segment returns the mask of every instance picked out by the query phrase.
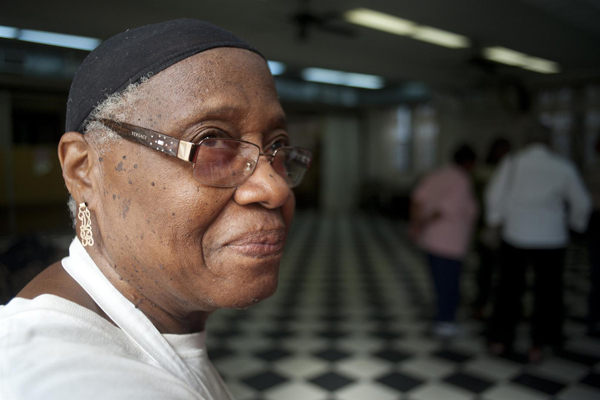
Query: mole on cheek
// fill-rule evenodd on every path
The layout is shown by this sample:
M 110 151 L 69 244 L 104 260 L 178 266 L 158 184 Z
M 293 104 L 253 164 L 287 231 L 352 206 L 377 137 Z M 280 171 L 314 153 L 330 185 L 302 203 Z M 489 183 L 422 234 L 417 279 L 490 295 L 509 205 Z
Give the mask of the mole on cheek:
M 123 219 L 125 219 L 127 218 L 127 214 L 129 210 L 130 206 L 131 200 L 124 199 L 124 200 L 122 203 L 122 212 L 121 214 Z
M 123 162 L 119 162 L 117 166 L 116 165 L 115 170 L 120 172 L 121 171 L 123 170 Z
M 134 164 L 134 169 L 137 169 L 138 168 L 138 164 Z

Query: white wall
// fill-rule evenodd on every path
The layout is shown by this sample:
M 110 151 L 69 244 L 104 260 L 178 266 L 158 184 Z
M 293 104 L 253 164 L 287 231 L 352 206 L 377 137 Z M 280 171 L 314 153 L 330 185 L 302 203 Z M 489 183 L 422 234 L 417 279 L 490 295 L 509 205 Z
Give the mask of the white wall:
M 332 113 L 313 117 L 310 123 L 312 127 L 310 138 L 304 145 L 313 146 L 309 142 L 320 143 L 321 151 L 319 170 L 319 203 L 322 210 L 328 212 L 347 212 L 356 209 L 360 201 L 361 191 L 366 183 L 377 183 L 372 186 L 372 193 L 361 193 L 367 196 L 377 196 L 383 204 L 393 196 L 406 196 L 420 177 L 429 170 L 449 162 L 456 147 L 466 142 L 474 148 L 480 161 L 484 161 L 491 143 L 498 135 L 504 135 L 517 147 L 522 141 L 523 134 L 529 126 L 537 121 L 537 114 L 524 115 L 510 109 L 496 92 L 491 90 L 458 95 L 436 94 L 426 107 L 410 105 L 413 110 L 412 125 L 434 120 L 437 126 L 434 136 L 433 162 L 421 159 L 427 139 L 413 137 L 411 152 L 410 168 L 404 171 L 398 170 L 398 106 L 389 106 L 362 110 L 354 115 Z
M 356 209 L 359 200 L 360 168 L 361 156 L 359 152 L 360 142 L 359 118 L 351 116 L 328 116 L 324 118 L 323 126 L 321 171 L 320 202 L 322 210 L 331 213 L 344 213 Z
M 382 181 L 396 193 L 406 193 L 419 177 L 431 169 L 451 161 L 454 150 L 461 144 L 466 143 L 472 146 L 476 152 L 480 161 L 484 161 L 491 143 L 499 135 L 506 137 L 516 148 L 522 141 L 523 135 L 527 128 L 537 121 L 537 117 L 532 114 L 526 115 L 509 109 L 503 102 L 502 98 L 494 91 L 486 91 L 455 96 L 446 94 L 436 94 L 428 105 L 435 113 L 433 118 L 428 111 L 419 123 L 418 106 L 413 106 L 413 127 L 427 119 L 434 118 L 437 124 L 436 145 L 433 151 L 436 160 L 432 164 L 418 157 L 423 157 L 426 138 L 414 131 L 411 167 L 409 171 L 399 171 L 394 168 L 393 162 L 395 147 L 393 133 L 396 128 L 396 107 L 369 110 L 366 114 L 366 130 L 365 135 L 368 146 L 365 179 Z

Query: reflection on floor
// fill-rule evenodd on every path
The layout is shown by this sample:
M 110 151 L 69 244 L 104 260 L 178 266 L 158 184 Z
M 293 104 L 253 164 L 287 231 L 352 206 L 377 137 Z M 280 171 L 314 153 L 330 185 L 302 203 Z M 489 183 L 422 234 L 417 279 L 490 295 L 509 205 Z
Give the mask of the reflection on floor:
M 343 399 L 370 400 L 405 400 L 472 399 L 501 400 L 552 399 L 571 400 L 600 399 L 600 339 L 587 338 L 582 318 L 585 313 L 585 253 L 582 248 L 570 249 L 567 278 L 569 318 L 566 327 L 568 338 L 566 349 L 536 365 L 526 364 L 525 352 L 528 347 L 526 326 L 521 330 L 517 353 L 508 358 L 491 357 L 483 350 L 482 323 L 470 321 L 464 315 L 466 334 L 461 338 L 445 343 L 432 339 L 428 333 L 432 296 L 428 275 L 420 254 L 408 244 L 399 225 L 380 217 L 355 216 L 335 218 L 306 213 L 298 216 L 294 224 L 282 269 L 280 288 L 274 297 L 244 311 L 220 310 L 208 322 L 209 354 L 238 400 L 270 399 L 291 400 Z M 466 272 L 463 280 L 464 304 L 473 292 L 472 273 Z

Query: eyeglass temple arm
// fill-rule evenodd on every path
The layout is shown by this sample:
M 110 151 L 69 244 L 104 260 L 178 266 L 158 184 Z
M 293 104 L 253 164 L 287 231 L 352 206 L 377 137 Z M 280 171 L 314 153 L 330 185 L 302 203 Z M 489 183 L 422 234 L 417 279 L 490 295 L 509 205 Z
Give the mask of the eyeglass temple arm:
M 98 121 L 113 130 L 125 139 L 139 143 L 143 145 L 164 153 L 168 155 L 176 157 L 186 161 L 192 161 L 194 152 L 195 144 L 191 142 L 183 141 L 167 135 L 148 129 L 132 125 L 122 122 L 117 122 L 106 119 L 99 119 Z

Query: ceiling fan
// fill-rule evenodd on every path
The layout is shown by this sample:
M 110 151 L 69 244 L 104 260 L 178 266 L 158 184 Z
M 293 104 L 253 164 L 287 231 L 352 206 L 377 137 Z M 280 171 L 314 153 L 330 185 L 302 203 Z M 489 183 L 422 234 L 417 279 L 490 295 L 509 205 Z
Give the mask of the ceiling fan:
M 310 0 L 298 0 L 298 11 L 291 16 L 291 21 L 296 25 L 298 38 L 300 41 L 305 42 L 309 39 L 311 32 L 316 29 L 325 32 L 354 38 L 357 34 L 355 30 L 348 26 L 345 26 L 341 13 L 337 12 L 318 13 L 311 11 L 310 4 Z

